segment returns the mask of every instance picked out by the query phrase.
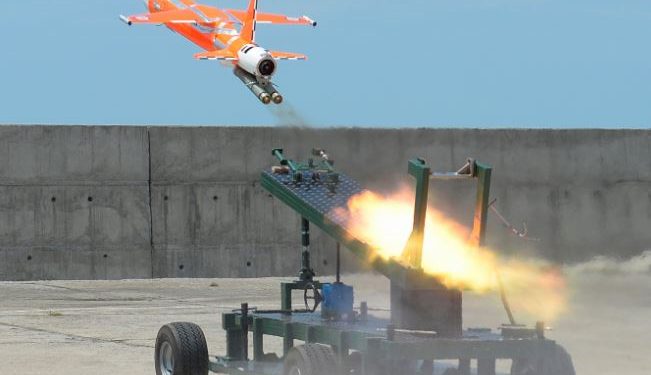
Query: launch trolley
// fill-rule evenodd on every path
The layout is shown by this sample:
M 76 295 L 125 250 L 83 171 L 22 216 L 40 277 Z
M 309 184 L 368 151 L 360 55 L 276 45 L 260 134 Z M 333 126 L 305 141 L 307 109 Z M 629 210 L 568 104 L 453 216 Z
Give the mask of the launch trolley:
M 433 173 L 423 159 L 409 160 L 408 172 L 416 181 L 413 230 L 400 260 L 373 257 L 374 248 L 348 233 L 344 219 L 333 208 L 345 207 L 350 197 L 365 191 L 356 181 L 334 169 L 333 163 L 324 150 L 313 149 L 314 158 L 303 164 L 286 158 L 281 148 L 271 151 L 281 164 L 261 174 L 261 185 L 301 216 L 302 244 L 302 262 L 297 281 L 281 283 L 281 302 L 278 310 L 261 310 L 242 302 L 241 308 L 222 315 L 222 328 L 226 331 L 226 356 L 209 356 L 203 331 L 193 323 L 180 322 L 167 324 L 160 329 L 156 342 L 155 363 L 157 375 L 204 375 L 208 373 L 260 375 L 334 375 L 349 374 L 378 375 L 496 375 L 496 360 L 510 360 L 510 375 L 575 375 L 571 357 L 560 345 L 545 337 L 544 324 L 540 321 L 533 329 L 515 323 L 506 304 L 511 323 L 496 331 L 486 328 L 462 328 L 461 290 L 445 288 L 435 277 L 425 274 L 420 267 L 430 179 L 476 179 L 477 190 L 471 240 L 478 246 L 483 245 L 489 204 L 491 167 L 470 159 L 457 172 Z M 391 280 L 391 316 L 387 319 L 373 317 L 364 301 L 354 307 L 353 288 L 340 281 L 340 244 L 363 259 L 372 259 L 371 266 Z M 315 225 L 337 240 L 337 277 L 334 283 L 319 283 L 310 262 L 310 224 Z M 271 336 L 282 338 L 282 353 L 270 353 L 265 350 L 265 339 Z M 292 307 L 292 292 L 302 294 L 304 305 L 300 310 Z

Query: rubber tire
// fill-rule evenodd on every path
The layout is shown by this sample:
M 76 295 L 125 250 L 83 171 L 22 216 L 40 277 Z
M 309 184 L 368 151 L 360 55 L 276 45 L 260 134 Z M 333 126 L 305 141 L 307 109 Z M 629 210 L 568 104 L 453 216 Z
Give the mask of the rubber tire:
M 174 362 L 173 375 L 207 375 L 209 362 L 207 345 L 204 333 L 199 326 L 193 323 L 185 322 L 173 322 L 165 325 L 161 327 L 158 333 L 155 346 L 155 366 L 157 375 L 162 375 L 159 358 L 160 350 L 164 342 L 168 342 L 171 346 Z
M 284 364 L 284 375 L 290 375 L 294 369 L 298 369 L 301 375 L 333 375 L 339 373 L 336 357 L 331 347 L 319 344 L 306 344 L 292 348 L 285 357 Z
M 525 360 L 514 360 L 511 369 L 511 375 L 575 375 L 575 371 L 571 357 L 567 351 L 561 345 L 556 345 L 556 349 L 553 355 L 544 359 L 539 363 L 535 364 Z

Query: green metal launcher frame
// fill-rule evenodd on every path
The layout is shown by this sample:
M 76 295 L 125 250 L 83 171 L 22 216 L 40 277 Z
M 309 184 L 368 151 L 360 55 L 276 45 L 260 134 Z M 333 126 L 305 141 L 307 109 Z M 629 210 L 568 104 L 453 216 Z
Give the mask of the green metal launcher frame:
M 422 273 L 421 265 L 425 220 L 427 210 L 430 179 L 477 179 L 477 192 L 471 241 L 478 246 L 482 246 L 485 238 L 490 189 L 491 167 L 470 159 L 459 171 L 448 173 L 432 173 L 430 168 L 423 159 L 409 160 L 408 171 L 415 179 L 415 199 L 413 229 L 401 259 L 385 259 L 375 256 L 377 250 L 370 245 L 354 237 L 346 228 L 341 219 L 336 217 L 333 209 L 344 206 L 351 197 L 365 191 L 357 182 L 334 170 L 332 162 L 328 159 L 322 159 L 319 164 L 310 160 L 306 165 L 285 158 L 282 149 L 275 149 L 271 152 L 279 161 L 281 166 L 271 171 L 266 171 L 261 174 L 261 185 L 274 196 L 297 212 L 303 219 L 303 233 L 306 229 L 305 221 L 314 224 L 364 261 L 370 261 L 373 268 L 393 281 L 403 285 L 408 285 L 415 280 L 424 279 L 432 282 L 432 276 Z M 315 155 L 322 150 L 314 150 Z
M 264 375 L 326 375 L 358 374 L 363 375 L 430 375 L 442 373 L 460 375 L 495 375 L 497 359 L 511 359 L 511 375 L 575 375 L 571 359 L 561 346 L 545 337 L 544 324 L 538 323 L 535 328 L 505 324 L 499 332 L 484 328 L 463 330 L 461 319 L 461 290 L 447 289 L 433 276 L 423 272 L 421 265 L 430 180 L 477 179 L 473 224 L 469 240 L 478 247 L 485 243 L 492 167 L 469 159 L 457 172 L 434 173 L 422 158 L 408 161 L 408 172 L 415 180 L 415 200 L 412 232 L 400 258 L 385 259 L 374 255 L 377 249 L 353 235 L 335 208 L 345 206 L 351 197 L 365 191 L 356 181 L 335 170 L 333 162 L 323 150 L 313 149 L 313 159 L 300 163 L 286 158 L 281 148 L 271 152 L 281 164 L 261 173 L 261 186 L 301 216 L 302 262 L 296 281 L 281 283 L 281 305 L 279 310 L 261 310 L 242 302 L 241 308 L 222 315 L 222 327 L 226 333 L 227 348 L 225 356 L 207 358 L 209 371 L 226 374 Z M 332 237 L 339 243 L 391 280 L 391 319 L 372 316 L 365 301 L 347 319 L 329 319 L 316 312 L 323 284 L 316 280 L 310 260 L 310 227 L 311 223 Z M 271 336 L 282 338 L 282 353 L 270 353 L 265 350 L 265 338 Z M 292 293 L 295 289 L 303 292 L 305 309 L 292 309 Z M 201 331 L 190 323 L 173 323 L 186 333 Z M 195 333 L 191 347 L 205 347 L 205 337 Z M 166 364 L 157 340 L 157 363 Z M 454 361 L 454 367 L 439 367 L 442 361 Z M 193 352 L 187 356 L 194 361 L 202 355 Z M 337 256 L 337 283 L 341 280 Z M 160 332 L 171 329 L 167 324 Z M 249 358 L 250 345 L 253 352 Z

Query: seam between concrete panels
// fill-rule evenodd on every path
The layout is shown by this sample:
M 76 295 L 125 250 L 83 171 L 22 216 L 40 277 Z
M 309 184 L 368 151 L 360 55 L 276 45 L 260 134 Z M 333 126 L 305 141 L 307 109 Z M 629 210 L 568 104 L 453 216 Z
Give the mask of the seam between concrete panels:
M 0 183 L 0 187 L 82 187 L 95 186 L 106 187 L 104 186 L 119 187 L 145 186 L 148 182 L 144 181 L 135 181 L 129 180 L 125 181 L 107 180 L 85 181 L 78 180 L 76 181 L 49 181 L 40 183 L 36 182 L 4 182 Z
M 150 240 L 150 278 L 154 279 L 154 247 L 153 224 L 152 194 L 152 165 L 151 138 L 150 127 L 146 127 L 147 135 L 147 139 L 148 147 L 147 145 L 148 167 L 148 183 L 149 217 L 150 230 L 149 234 Z

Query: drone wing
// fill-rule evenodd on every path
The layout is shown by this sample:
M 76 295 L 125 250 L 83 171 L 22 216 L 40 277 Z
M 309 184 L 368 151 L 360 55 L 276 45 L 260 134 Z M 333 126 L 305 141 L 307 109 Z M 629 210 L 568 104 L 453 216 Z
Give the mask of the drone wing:
M 231 24 L 234 22 L 229 19 L 228 15 L 224 13 L 206 15 L 206 12 L 202 13 L 201 12 L 197 13 L 190 8 L 186 8 L 182 9 L 178 9 L 130 16 L 120 16 L 121 20 L 129 25 L 136 24 L 166 24 L 164 23 L 180 24 L 187 23 L 191 24 L 226 23 Z M 208 11 L 212 9 L 202 9 Z M 215 12 L 207 12 L 211 14 Z
M 198 22 L 197 15 L 188 8 L 184 9 L 181 9 L 136 15 L 126 17 L 124 16 L 119 16 L 123 21 L 129 25 L 134 24 L 152 24 L 175 23 L 194 23 Z
M 303 54 L 293 53 L 289 52 L 275 51 L 269 51 L 269 52 L 272 56 L 274 58 L 278 60 L 306 60 L 307 56 Z
M 237 56 L 230 51 L 226 49 L 210 51 L 196 54 L 193 56 L 198 59 L 205 60 L 216 60 L 233 61 L 237 60 Z
M 306 16 L 295 17 L 291 17 L 284 15 L 278 14 L 264 13 L 256 12 L 255 19 L 257 23 L 279 24 L 298 25 L 305 25 L 316 26 L 317 22 L 313 20 Z M 229 9 L 225 11 L 230 14 L 235 18 L 242 22 L 246 17 L 246 11 L 242 10 L 235 10 Z

